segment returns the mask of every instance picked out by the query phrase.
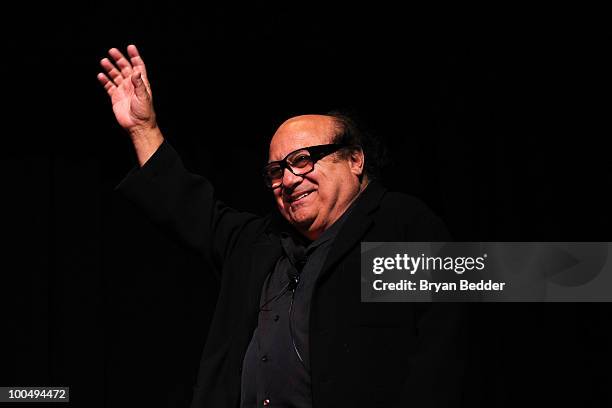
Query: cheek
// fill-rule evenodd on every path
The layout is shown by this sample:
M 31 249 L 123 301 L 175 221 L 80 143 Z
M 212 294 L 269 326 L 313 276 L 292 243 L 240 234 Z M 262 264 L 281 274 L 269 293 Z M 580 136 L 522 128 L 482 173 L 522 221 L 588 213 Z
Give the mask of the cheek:
M 337 194 L 336 189 L 336 183 L 334 183 L 330 180 L 326 178 L 321 178 L 318 183 L 318 195 L 317 200 L 319 205 L 323 206 L 333 200 Z
M 350 179 L 339 177 L 335 180 L 325 180 L 326 182 L 322 180 L 319 186 L 319 193 L 317 205 L 318 205 L 318 211 L 322 214 L 327 214 L 333 211 L 336 206 L 342 202 L 345 195 L 345 190 L 349 190 Z
M 284 207 L 283 205 L 283 201 L 281 197 L 280 196 L 275 194 L 274 199 L 276 204 L 279 209 L 279 210 L 283 211 Z
M 275 195 L 275 199 L 276 205 L 278 210 L 284 218 L 288 220 L 290 219 L 290 215 L 288 210 L 289 209 L 285 207 L 285 204 L 281 197 Z

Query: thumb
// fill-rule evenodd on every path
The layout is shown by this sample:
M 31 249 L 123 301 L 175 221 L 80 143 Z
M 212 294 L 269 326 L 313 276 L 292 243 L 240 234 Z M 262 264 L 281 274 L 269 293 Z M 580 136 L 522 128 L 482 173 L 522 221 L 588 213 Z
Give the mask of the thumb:
M 141 72 L 137 71 L 131 75 L 131 80 L 134 87 L 136 96 L 140 99 L 144 99 L 148 98 L 148 94 L 146 88 L 142 79 L 142 75 Z

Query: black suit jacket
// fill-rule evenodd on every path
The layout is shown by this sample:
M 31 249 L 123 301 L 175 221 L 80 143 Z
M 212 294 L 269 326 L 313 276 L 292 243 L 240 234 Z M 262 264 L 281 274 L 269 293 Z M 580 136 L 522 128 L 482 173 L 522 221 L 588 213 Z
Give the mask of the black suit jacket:
M 380 183 L 373 181 L 359 197 L 335 241 L 317 281 L 311 302 L 310 329 L 311 370 L 313 403 L 316 408 L 326 407 L 459 406 L 462 396 L 462 381 L 465 364 L 465 315 L 461 305 L 434 303 L 361 303 L 360 298 L 360 241 L 447 241 L 449 236 L 439 219 L 420 201 L 407 195 L 387 192 Z M 144 166 L 131 172 L 117 188 L 131 201 L 140 207 L 162 228 L 205 256 L 213 267 L 221 282 L 219 297 L 202 358 L 191 407 L 237 407 L 239 403 L 242 361 L 257 322 L 258 304 L 263 282 L 281 253 L 279 232 L 289 227 L 277 213 L 264 218 L 229 208 L 215 198 L 213 188 L 205 178 L 188 172 L 172 147 L 165 142 Z

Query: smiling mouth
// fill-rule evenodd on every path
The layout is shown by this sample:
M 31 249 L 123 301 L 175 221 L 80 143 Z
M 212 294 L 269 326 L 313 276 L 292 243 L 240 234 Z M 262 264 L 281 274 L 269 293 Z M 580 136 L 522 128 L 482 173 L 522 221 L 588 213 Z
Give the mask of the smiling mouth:
M 294 204 L 294 203 L 298 202 L 306 197 L 312 193 L 312 191 L 310 191 L 302 194 L 293 199 L 290 199 L 288 200 L 290 204 Z

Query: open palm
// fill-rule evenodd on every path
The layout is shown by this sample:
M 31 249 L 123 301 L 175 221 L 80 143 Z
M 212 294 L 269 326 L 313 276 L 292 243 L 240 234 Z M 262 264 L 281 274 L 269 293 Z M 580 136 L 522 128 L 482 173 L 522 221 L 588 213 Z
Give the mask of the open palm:
M 135 45 L 129 45 L 127 49 L 129 60 L 117 49 L 113 48 L 109 50 L 109 55 L 114 62 L 107 58 L 102 59 L 100 63 L 106 72 L 97 74 L 98 79 L 104 87 L 111 99 L 114 114 L 119 124 L 128 131 L 138 128 L 156 127 L 155 114 L 153 107 L 151 90 L 147 75 L 145 65 Z

